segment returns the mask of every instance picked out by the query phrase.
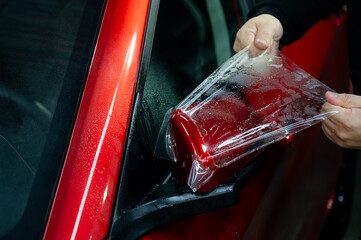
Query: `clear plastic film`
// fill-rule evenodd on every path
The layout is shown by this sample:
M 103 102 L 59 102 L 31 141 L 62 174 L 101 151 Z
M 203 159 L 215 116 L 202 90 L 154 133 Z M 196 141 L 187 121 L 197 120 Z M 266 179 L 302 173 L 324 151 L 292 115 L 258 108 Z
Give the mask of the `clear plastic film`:
M 166 115 L 159 138 L 163 140 L 168 157 L 175 161 L 174 173 L 180 181 L 184 182 L 194 191 L 210 191 L 239 171 L 255 156 L 267 146 L 305 129 L 327 118 L 336 112 L 320 112 L 322 105 L 326 102 L 325 93 L 332 90 L 316 79 L 301 69 L 280 52 L 272 53 L 265 52 L 259 56 L 250 59 L 247 48 L 232 57 L 206 79 L 174 109 Z

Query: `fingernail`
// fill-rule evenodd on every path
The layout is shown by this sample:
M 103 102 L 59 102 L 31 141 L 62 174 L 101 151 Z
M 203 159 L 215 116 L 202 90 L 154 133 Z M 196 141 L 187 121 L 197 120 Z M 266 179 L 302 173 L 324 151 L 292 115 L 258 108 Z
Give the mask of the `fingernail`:
M 262 50 L 263 50 L 267 49 L 270 45 L 268 41 L 264 39 L 261 39 L 257 38 L 256 37 L 255 42 L 256 47 Z
M 333 98 L 337 98 L 338 96 L 338 94 L 334 92 L 328 92 L 329 97 Z
M 268 45 L 268 44 L 267 40 L 263 39 L 256 38 L 256 42 L 266 45 Z

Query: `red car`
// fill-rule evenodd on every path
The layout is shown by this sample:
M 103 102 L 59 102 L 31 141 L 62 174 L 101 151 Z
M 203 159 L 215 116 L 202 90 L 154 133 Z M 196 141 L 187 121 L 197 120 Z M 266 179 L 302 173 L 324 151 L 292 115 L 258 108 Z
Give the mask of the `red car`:
M 212 1 L 178 0 L 173 1 L 145 0 L 122 1 L 68 0 L 31 1 L 17 0 L 0 2 L 0 218 L 0 239 L 160 239 L 329 239 L 330 235 L 341 239 L 346 226 L 352 190 L 353 159 L 324 137 L 319 124 L 300 133 L 295 138 L 270 146 L 236 175 L 213 191 L 199 194 L 180 184 L 172 175 L 172 162 L 154 157 L 153 153 L 159 129 L 166 111 L 177 104 L 214 70 L 233 54 L 232 45 L 235 36 L 254 0 L 216 0 Z M 345 9 L 341 9 L 339 13 L 313 27 L 301 40 L 282 50 L 295 63 L 336 91 L 349 92 Z

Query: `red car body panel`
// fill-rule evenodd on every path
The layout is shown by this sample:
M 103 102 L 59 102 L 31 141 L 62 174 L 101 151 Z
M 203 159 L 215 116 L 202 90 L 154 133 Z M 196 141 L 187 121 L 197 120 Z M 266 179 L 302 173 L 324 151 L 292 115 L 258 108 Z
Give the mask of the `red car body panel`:
M 307 33 L 301 40 L 297 41 L 291 45 L 283 48 L 282 51 L 285 55 L 289 56 L 292 60 L 307 72 L 313 76 L 317 78 L 321 72 L 328 52 L 336 31 L 338 23 L 335 18 L 336 17 L 332 17 L 327 21 L 323 21 L 319 22 L 317 26 L 310 29 Z M 321 38 L 318 36 L 324 36 Z
M 54 202 L 45 234 L 44 239 L 102 239 L 107 236 L 116 189 L 122 156 L 131 110 L 138 71 L 147 17 L 149 0 L 124 1 L 108 0 L 95 52 L 74 129 Z

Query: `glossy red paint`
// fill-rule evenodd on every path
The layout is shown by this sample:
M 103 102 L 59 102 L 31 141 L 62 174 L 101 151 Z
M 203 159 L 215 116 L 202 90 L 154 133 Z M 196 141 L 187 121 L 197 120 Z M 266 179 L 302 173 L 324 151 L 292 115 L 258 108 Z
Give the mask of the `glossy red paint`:
M 149 2 L 148 0 L 136 0 L 128 1 L 108 0 L 97 44 L 72 137 L 47 227 L 44 239 L 104 239 L 107 235 L 117 183 L 133 98 L 134 91 L 138 72 Z
M 283 48 L 282 51 L 285 55 L 289 56 L 294 62 L 311 75 L 316 78 L 319 78 L 328 52 L 332 42 L 331 40 L 334 38 L 337 28 L 339 24 L 337 19 L 333 16 L 329 20 L 325 21 L 320 21 L 317 25 L 309 30 L 305 36 L 300 40 L 295 42 L 291 45 Z M 320 36 L 324 36 L 321 39 Z

